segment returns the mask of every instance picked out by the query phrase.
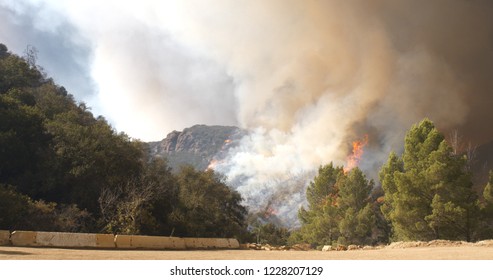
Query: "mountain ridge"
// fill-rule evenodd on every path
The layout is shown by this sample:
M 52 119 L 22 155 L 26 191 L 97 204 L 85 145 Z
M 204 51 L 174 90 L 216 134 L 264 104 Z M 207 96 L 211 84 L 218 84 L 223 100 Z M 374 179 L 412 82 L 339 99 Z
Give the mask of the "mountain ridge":
M 246 133 L 246 131 L 235 126 L 207 125 L 200 124 L 178 131 L 175 130 L 169 133 L 165 138 L 160 141 L 148 142 L 149 152 L 151 157 L 159 157 L 166 158 L 170 167 L 176 172 L 182 165 L 190 165 L 199 170 L 205 170 L 214 159 L 226 156 L 228 150 L 232 147 L 237 145 L 239 141 Z

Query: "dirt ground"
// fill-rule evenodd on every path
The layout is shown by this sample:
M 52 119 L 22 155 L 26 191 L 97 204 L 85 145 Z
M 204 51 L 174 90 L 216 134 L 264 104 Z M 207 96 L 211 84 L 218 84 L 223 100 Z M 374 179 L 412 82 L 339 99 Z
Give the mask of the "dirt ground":
M 486 244 L 442 244 L 396 243 L 382 248 L 366 250 L 361 249 L 346 251 L 331 251 L 325 252 L 313 250 L 309 251 L 280 251 L 234 250 L 200 250 L 174 251 L 140 250 L 110 250 L 76 249 L 44 248 L 20 247 L 0 246 L 0 260 L 493 260 L 493 242 Z

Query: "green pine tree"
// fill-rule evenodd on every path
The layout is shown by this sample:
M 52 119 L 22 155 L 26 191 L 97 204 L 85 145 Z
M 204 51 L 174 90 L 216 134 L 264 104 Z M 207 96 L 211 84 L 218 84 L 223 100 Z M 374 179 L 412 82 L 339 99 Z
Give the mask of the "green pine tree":
M 328 244 L 368 244 L 372 243 L 372 233 L 375 226 L 375 217 L 370 199 L 370 194 L 373 188 L 373 181 L 368 181 L 363 173 L 358 167 L 345 174 L 342 167 L 335 167 L 332 163 L 319 168 L 319 173 L 310 184 L 307 189 L 308 209 L 301 208 L 299 212 L 299 218 L 302 224 L 300 231 L 296 234 L 296 238 L 302 241 L 317 245 Z
M 451 239 L 472 240 L 478 223 L 479 203 L 477 197 L 472 189 L 471 175 L 467 168 L 467 159 L 462 155 L 454 154 L 450 146 L 441 134 L 430 120 L 426 119 L 418 124 L 413 126 L 406 136 L 404 152 L 401 159 L 392 153 L 380 172 L 380 179 L 385 192 L 384 203 L 380 209 L 391 224 L 393 229 L 393 238 L 397 240 L 414 240 Z
M 339 223 L 339 229 L 342 240 L 338 243 L 345 244 L 366 244 L 371 243 L 371 234 L 375 224 L 375 216 L 372 210 L 370 200 L 370 194 L 374 185 L 373 181 L 368 181 L 362 171 L 358 168 L 354 168 L 343 177 L 342 184 L 340 184 L 339 199 L 339 210 L 341 219 Z
M 337 183 L 339 178 L 344 175 L 342 167 L 336 167 L 332 163 L 320 167 L 318 174 L 309 185 L 306 192 L 308 204 L 308 209 L 302 207 L 298 213 L 299 219 L 303 223 L 299 233 L 301 241 L 315 244 L 330 244 L 339 238 L 338 222 L 339 222 L 337 202 L 339 189 Z

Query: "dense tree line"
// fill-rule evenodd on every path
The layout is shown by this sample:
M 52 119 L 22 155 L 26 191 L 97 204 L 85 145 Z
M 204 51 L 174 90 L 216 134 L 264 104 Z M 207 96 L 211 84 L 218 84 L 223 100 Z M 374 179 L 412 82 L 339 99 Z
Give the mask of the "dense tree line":
M 308 209 L 300 208 L 299 217 L 302 225 L 300 230 L 293 232 L 289 242 L 307 242 L 315 245 L 328 244 L 372 244 L 393 241 L 401 241 L 443 239 L 472 241 L 493 237 L 493 172 L 490 172 L 489 182 L 484 188 L 482 194 L 473 191 L 472 176 L 468 163 L 468 153 L 461 154 L 454 150 L 430 120 L 426 119 L 410 128 L 405 138 L 403 155 L 399 156 L 394 153 L 390 154 L 388 160 L 382 167 L 379 174 L 380 186 L 374 187 L 372 181 L 368 181 L 358 167 L 345 174 L 342 167 L 335 167 L 332 163 L 320 168 L 318 174 L 307 188 Z
M 221 237 L 244 236 L 246 231 L 246 209 L 240 204 L 241 198 L 239 194 L 228 187 L 222 177 L 212 171 L 198 171 L 186 166 L 173 175 L 165 160 L 151 159 L 144 143 L 131 139 L 123 133 L 117 133 L 103 117 L 94 117 L 89 108 L 83 103 L 76 102 L 73 96 L 47 76 L 35 62 L 35 55 L 22 58 L 9 52 L 5 45 L 0 44 L 0 229 L 49 230 L 186 236 Z

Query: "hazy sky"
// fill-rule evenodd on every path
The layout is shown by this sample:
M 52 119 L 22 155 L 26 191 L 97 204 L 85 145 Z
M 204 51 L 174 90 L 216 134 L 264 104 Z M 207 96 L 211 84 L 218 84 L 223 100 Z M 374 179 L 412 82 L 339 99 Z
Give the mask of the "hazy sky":
M 493 134 L 482 127 L 492 119 L 491 101 L 493 56 L 492 1 L 441 0 L 427 1 L 278 1 L 110 1 L 0 0 L 0 38 L 12 51 L 21 54 L 27 45 L 34 45 L 39 51 L 39 62 L 59 83 L 64 85 L 80 100 L 87 102 L 96 113 L 105 115 L 117 129 L 144 140 L 160 140 L 170 131 L 198 123 L 217 124 L 235 124 L 250 128 L 261 127 L 290 131 L 307 122 L 322 121 L 330 125 L 324 116 L 314 116 L 314 121 L 305 118 L 325 102 L 333 104 L 345 112 L 327 113 L 338 118 L 347 113 L 348 123 L 337 129 L 347 129 L 357 123 L 378 130 L 411 124 L 427 115 L 445 129 L 460 128 L 478 143 L 490 140 Z M 356 112 L 347 112 L 347 106 L 353 106 Z
M 265 185 L 268 178 L 315 169 L 321 164 L 332 161 L 342 165 L 351 149 L 351 142 L 369 135 L 362 168 L 375 172 L 391 150 L 401 151 L 405 132 L 414 124 L 427 116 L 446 134 L 456 129 L 475 145 L 493 140 L 493 1 L 483 0 L 305 0 L 250 0 L 110 1 L 0 0 L 0 41 L 20 55 L 28 44 L 39 49 L 39 62 L 56 81 L 67 88 L 77 99 L 88 103 L 96 115 L 104 115 L 117 130 L 146 141 L 163 139 L 167 133 L 197 124 L 237 125 L 253 131 L 222 167 L 230 178 L 245 176 L 255 178 L 244 184 L 246 194 L 251 186 Z

